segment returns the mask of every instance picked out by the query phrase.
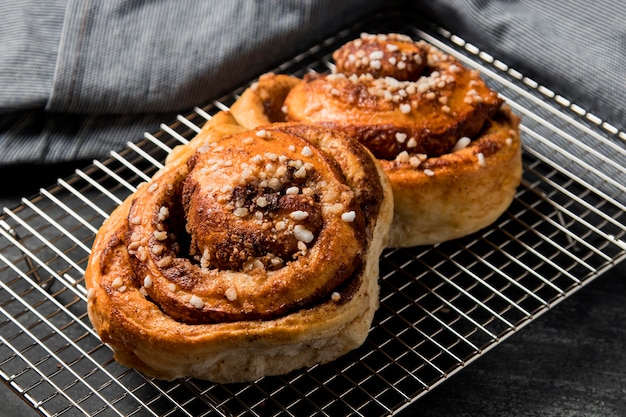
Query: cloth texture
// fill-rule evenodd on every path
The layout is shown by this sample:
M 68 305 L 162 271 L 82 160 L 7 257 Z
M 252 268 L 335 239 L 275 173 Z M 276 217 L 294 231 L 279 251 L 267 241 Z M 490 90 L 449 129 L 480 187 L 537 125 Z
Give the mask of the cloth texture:
M 0 166 L 18 163 L 49 163 L 101 157 L 143 137 L 143 132 L 155 132 L 161 122 L 173 121 L 175 116 L 221 96 L 352 23 L 383 8 L 409 9 L 457 34 L 620 129 L 625 130 L 626 53 L 626 6 L 623 2 L 600 0 L 593 4 L 579 0 L 548 2 L 537 0 L 443 0 L 419 1 L 349 0 L 211 1 L 171 0 L 151 1 L 129 0 L 14 0 L 0 2 L 0 112 Z
M 626 129 L 626 2 L 619 0 L 600 0 L 596 2 L 576 0 L 545 1 L 541 0 L 431 0 L 419 5 L 430 19 L 501 60 L 513 68 L 615 126 L 622 131 Z

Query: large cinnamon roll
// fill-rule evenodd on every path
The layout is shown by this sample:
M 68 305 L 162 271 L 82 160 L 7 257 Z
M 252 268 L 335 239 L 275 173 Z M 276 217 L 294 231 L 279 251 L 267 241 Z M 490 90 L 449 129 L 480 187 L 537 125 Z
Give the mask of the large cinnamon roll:
M 246 381 L 332 360 L 363 344 L 378 304 L 378 258 L 386 242 L 393 209 L 393 199 L 388 181 L 373 156 L 364 148 L 340 133 L 309 125 L 283 123 L 247 131 L 227 113 L 218 113 L 189 144 L 174 149 L 164 167 L 119 206 L 103 224 L 96 237 L 86 273 L 89 317 L 104 342 L 112 347 L 117 361 L 158 378 L 196 377 L 222 383 Z
M 342 131 L 361 142 L 378 158 L 391 182 L 395 198 L 395 211 L 389 246 L 402 247 L 438 243 L 467 235 L 493 223 L 509 207 L 521 178 L 521 146 L 519 134 L 519 119 L 485 83 L 478 72 L 467 68 L 455 58 L 423 41 L 415 42 L 406 36 L 397 34 L 381 35 L 363 34 L 360 38 L 349 42 L 334 53 L 335 68 L 330 74 L 308 73 L 300 80 L 285 75 L 266 74 L 233 105 L 233 114 L 242 124 L 249 127 L 279 119 L 311 123 Z M 276 107 L 281 107 L 283 113 L 277 116 Z

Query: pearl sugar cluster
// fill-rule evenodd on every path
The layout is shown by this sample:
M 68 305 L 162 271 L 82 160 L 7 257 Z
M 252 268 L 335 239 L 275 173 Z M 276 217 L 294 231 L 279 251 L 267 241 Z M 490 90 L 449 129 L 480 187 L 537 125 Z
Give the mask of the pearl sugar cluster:
M 470 79 L 462 101 L 465 105 L 476 106 L 482 103 L 483 99 L 479 91 L 484 85 L 478 72 L 466 69 L 452 57 L 423 41 L 414 42 L 409 36 L 397 34 L 364 34 L 349 43 L 336 54 L 337 65 L 333 72 L 325 77 L 329 82 L 325 87 L 328 93 L 335 96 L 342 96 L 344 91 L 358 91 L 357 86 L 365 88 L 369 96 L 375 98 L 377 104 L 390 105 L 404 115 L 411 116 L 411 113 L 426 105 L 429 113 L 434 108 L 440 110 L 441 114 L 455 117 L 455 112 L 451 105 L 449 96 L 456 86 L 456 78 L 467 75 Z M 394 136 L 399 150 L 395 158 L 395 163 L 417 168 L 429 157 L 425 153 L 416 153 L 414 149 L 418 146 L 416 139 L 399 130 Z M 412 74 L 412 79 L 405 79 L 407 65 L 411 60 L 424 72 L 420 74 Z M 456 152 L 468 146 L 472 140 L 467 137 L 461 137 L 450 152 Z M 476 159 L 479 166 L 485 166 L 485 155 L 479 154 Z M 346 94 L 345 98 L 362 104 L 369 100 L 357 100 L 350 94 Z M 382 60 L 393 69 L 380 72 Z M 434 171 L 426 170 L 425 175 L 434 176 Z M 421 55 L 415 51 L 422 50 Z M 424 55 L 426 62 L 422 62 Z M 423 63 L 426 67 L 419 67 Z M 394 66 L 397 72 L 393 72 Z
M 265 151 L 254 153 L 261 149 L 268 149 L 261 142 L 254 146 L 254 142 L 272 140 L 281 133 L 260 129 L 242 137 L 243 144 L 250 145 L 244 152 L 248 154 L 248 158 L 237 158 L 237 162 L 224 157 L 225 149 L 219 143 L 210 145 L 202 152 L 210 152 L 211 156 L 204 161 L 200 173 L 207 176 L 203 191 L 240 221 L 250 222 L 258 227 L 265 233 L 296 238 L 298 251 L 292 255 L 293 259 L 305 255 L 317 237 L 315 227 L 311 228 L 307 221 L 313 213 L 302 207 L 286 212 L 276 207 L 277 201 L 281 197 L 290 197 L 313 209 L 313 205 L 323 200 L 327 208 L 326 212 L 338 216 L 345 222 L 354 222 L 355 212 L 347 208 L 353 197 L 350 192 L 344 192 L 332 197 L 332 203 L 328 203 L 329 188 L 315 167 L 316 156 L 312 145 L 304 144 L 289 144 L 280 152 Z M 252 258 L 244 264 L 244 270 L 263 269 L 267 266 L 277 268 L 289 260 L 278 255 L 267 254 L 271 261 Z M 237 195 L 236 189 L 251 188 L 256 191 L 253 197 L 243 198 Z M 208 265 L 211 254 L 205 251 L 200 260 L 201 265 Z M 219 178 L 219 181 L 211 181 L 211 178 Z M 317 194 L 325 193 L 323 198 Z

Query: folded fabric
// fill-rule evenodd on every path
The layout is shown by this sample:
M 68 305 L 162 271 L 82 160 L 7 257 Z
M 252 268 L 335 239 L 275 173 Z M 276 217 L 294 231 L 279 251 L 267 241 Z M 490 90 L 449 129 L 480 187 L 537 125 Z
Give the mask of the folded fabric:
M 15 162 L 54 162 L 81 157 L 98 157 L 107 148 L 117 149 L 128 141 L 141 138 L 143 132 L 157 130 L 156 118 L 167 123 L 176 114 L 224 93 L 328 36 L 350 22 L 373 11 L 381 1 L 283 0 L 277 2 L 216 0 L 208 2 L 185 0 L 144 1 L 110 0 L 99 2 L 80 0 L 15 0 L 0 3 L 0 110 L 0 164 Z
M 56 162 L 101 156 L 143 136 L 143 132 L 157 130 L 159 123 L 172 121 L 175 116 L 230 91 L 355 21 L 385 7 L 411 9 L 488 51 L 513 67 L 622 129 L 626 118 L 623 103 L 626 87 L 626 59 L 623 42 L 626 37 L 626 4 L 602 0 L 591 5 L 580 0 L 553 3 L 531 0 L 522 2 L 441 0 L 423 1 L 343 0 L 284 0 L 271 2 L 164 0 L 160 2 L 112 0 L 97 2 L 82 0 L 15 0 L 0 3 L 0 133 L 0 165 L 21 162 Z
M 501 60 L 528 77 L 549 88 L 590 112 L 613 124 L 622 131 L 626 130 L 626 107 L 624 103 L 626 96 L 626 2 L 610 0 L 592 2 L 580 0 L 546 1 L 540 0 L 433 0 L 421 2 L 419 6 L 430 19 Z

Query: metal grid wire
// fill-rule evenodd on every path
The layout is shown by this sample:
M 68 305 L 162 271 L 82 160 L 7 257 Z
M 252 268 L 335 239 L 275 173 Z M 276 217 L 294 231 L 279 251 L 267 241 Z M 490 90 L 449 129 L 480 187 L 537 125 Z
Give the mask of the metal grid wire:
M 172 147 L 188 141 L 211 115 L 233 103 L 241 89 L 182 118 L 103 160 L 78 172 L 0 215 L 0 375 L 5 383 L 43 415 L 157 415 L 161 416 L 242 415 L 389 415 L 401 410 L 597 276 L 626 257 L 626 146 L 624 133 L 445 30 L 430 27 L 411 18 L 387 15 L 359 23 L 275 69 L 300 76 L 308 70 L 329 71 L 331 50 L 362 32 L 404 32 L 417 39 L 421 38 L 460 58 L 466 65 L 479 69 L 487 80 L 522 117 L 524 177 L 512 206 L 493 226 L 474 235 L 432 247 L 386 250 L 381 259 L 381 305 L 365 345 L 332 363 L 246 384 L 219 385 L 192 379 L 165 382 L 147 378 L 114 362 L 109 348 L 101 343 L 86 317 L 86 293 L 82 278 L 96 229 L 116 206 L 159 168 Z

